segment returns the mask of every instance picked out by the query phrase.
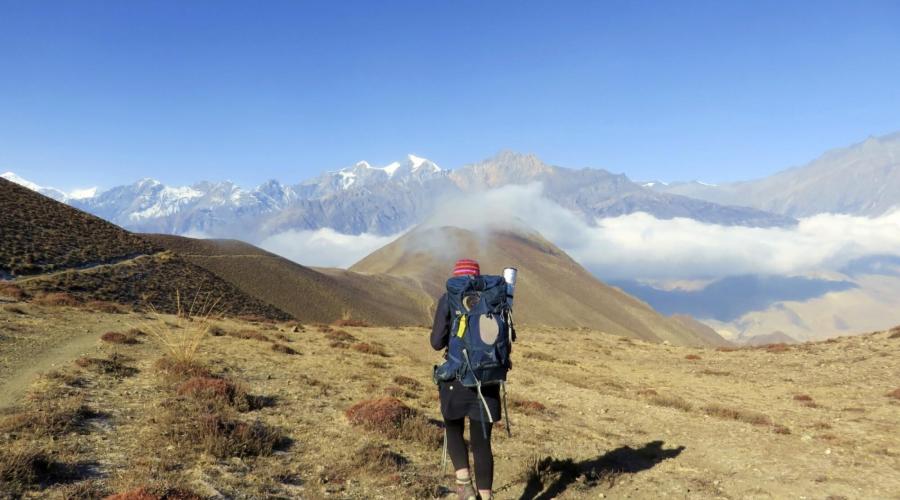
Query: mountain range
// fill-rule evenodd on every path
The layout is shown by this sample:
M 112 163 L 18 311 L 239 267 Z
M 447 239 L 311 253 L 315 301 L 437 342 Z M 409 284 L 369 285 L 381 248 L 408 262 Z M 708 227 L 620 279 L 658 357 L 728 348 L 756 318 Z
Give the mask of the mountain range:
M 518 184 L 541 183 L 546 197 L 583 216 L 588 220 L 644 211 L 662 219 L 685 217 L 716 224 L 764 227 L 792 225 L 794 219 L 750 208 L 729 206 L 667 193 L 660 193 L 632 182 L 628 177 L 598 169 L 573 169 L 548 165 L 533 155 L 503 152 L 490 159 L 450 171 L 441 168 L 432 161 L 412 155 L 383 167 L 376 167 L 364 162 L 291 185 L 272 180 L 248 190 L 228 181 L 217 182 L 205 181 L 182 187 L 168 186 L 149 178 L 101 192 L 68 194 L 56 189 L 41 187 L 11 173 L 3 174 L 6 178 L 134 231 L 215 237 L 237 237 L 255 242 L 284 231 L 330 228 L 345 234 L 395 234 L 423 221 L 438 205 L 460 194 Z
M 750 207 L 790 217 L 804 217 L 822 213 L 836 213 L 869 216 L 881 215 L 900 205 L 900 132 L 879 137 L 870 137 L 864 141 L 850 146 L 829 151 L 806 165 L 788 169 L 762 179 L 718 185 L 713 185 L 695 181 L 678 183 L 648 182 L 643 185 L 661 193 L 682 195 L 715 203 L 722 203 Z

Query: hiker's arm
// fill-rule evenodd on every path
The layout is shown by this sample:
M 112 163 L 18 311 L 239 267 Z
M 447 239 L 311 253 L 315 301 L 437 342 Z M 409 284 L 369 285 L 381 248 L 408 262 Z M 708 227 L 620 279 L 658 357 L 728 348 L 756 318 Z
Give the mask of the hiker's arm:
M 446 295 L 443 295 L 437 305 L 430 339 L 433 349 L 438 350 L 444 349 L 448 345 L 450 322 L 449 308 Z

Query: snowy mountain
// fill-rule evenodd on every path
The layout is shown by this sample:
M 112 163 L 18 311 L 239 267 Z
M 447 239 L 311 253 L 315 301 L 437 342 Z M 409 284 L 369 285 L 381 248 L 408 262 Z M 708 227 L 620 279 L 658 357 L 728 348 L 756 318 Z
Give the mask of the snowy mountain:
M 0 177 L 9 181 L 15 183 L 44 195 L 58 201 L 65 201 L 70 198 L 66 193 L 58 189 L 50 187 L 44 187 L 21 177 L 12 172 L 4 172 Z
M 423 221 L 444 201 L 465 192 L 473 192 L 516 184 L 539 182 L 544 185 L 544 195 L 592 221 L 596 218 L 644 211 L 661 218 L 689 217 L 708 222 L 756 226 L 790 225 L 794 220 L 748 208 L 731 207 L 658 192 L 630 181 L 626 176 L 597 169 L 571 169 L 548 165 L 535 156 L 504 152 L 490 159 L 451 171 L 443 169 L 430 160 L 413 155 L 384 166 L 374 166 L 365 161 L 289 186 L 272 179 L 252 189 L 245 189 L 229 181 L 218 182 L 204 181 L 188 186 L 168 186 L 149 178 L 88 196 L 76 196 L 30 184 L 31 189 L 44 189 L 47 194 L 134 231 L 217 237 L 238 237 L 246 241 L 258 241 L 284 231 L 330 228 L 342 233 L 395 234 Z

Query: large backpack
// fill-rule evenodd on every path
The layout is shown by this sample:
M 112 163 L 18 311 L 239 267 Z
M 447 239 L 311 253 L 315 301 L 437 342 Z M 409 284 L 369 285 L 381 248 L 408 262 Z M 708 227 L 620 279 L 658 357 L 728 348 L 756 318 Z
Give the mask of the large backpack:
M 462 385 L 476 388 L 487 413 L 488 421 L 493 421 L 481 392 L 482 385 L 504 385 L 508 371 L 511 367 L 510 356 L 512 343 L 516 337 L 512 322 L 511 309 L 506 282 L 502 276 L 466 276 L 451 277 L 446 284 L 448 304 L 452 317 L 446 362 L 435 368 L 435 381 L 459 380 Z

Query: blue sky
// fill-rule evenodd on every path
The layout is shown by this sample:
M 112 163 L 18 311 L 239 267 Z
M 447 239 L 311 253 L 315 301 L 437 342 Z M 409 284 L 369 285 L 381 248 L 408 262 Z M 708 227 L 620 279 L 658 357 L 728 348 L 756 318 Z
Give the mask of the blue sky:
M 699 179 L 717 182 L 757 177 L 810 160 L 825 150 L 900 129 L 900 2 L 825 2 L 500 2 L 450 1 L 436 2 L 200 2 L 60 2 L 0 0 L 0 170 L 12 170 L 39 183 L 67 189 L 97 184 L 107 187 L 150 175 L 173 185 L 226 178 L 248 186 L 270 178 L 293 182 L 364 159 L 383 165 L 412 151 L 451 169 L 507 149 L 536 153 L 554 165 L 601 167 L 639 179 Z

